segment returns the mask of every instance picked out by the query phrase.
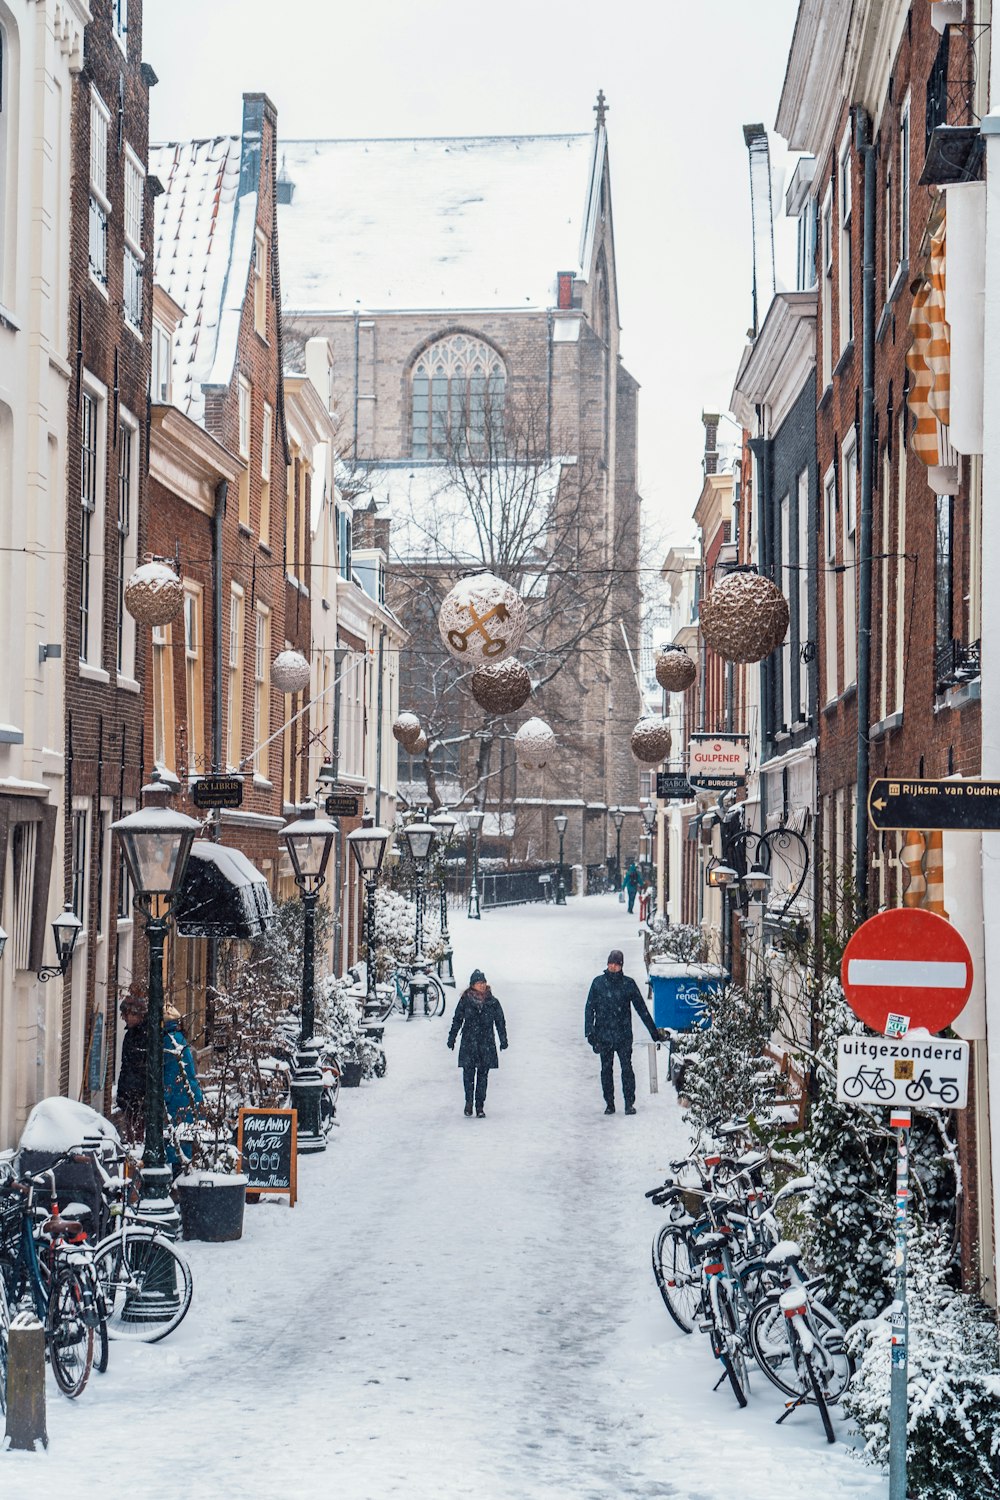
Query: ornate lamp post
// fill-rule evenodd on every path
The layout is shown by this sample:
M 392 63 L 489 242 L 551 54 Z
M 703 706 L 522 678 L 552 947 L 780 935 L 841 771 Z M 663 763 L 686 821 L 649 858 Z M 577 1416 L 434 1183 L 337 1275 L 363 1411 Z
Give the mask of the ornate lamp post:
M 56 946 L 57 960 L 56 965 L 43 967 L 36 976 L 43 982 L 57 976 L 64 976 L 69 968 L 78 938 L 83 925 L 74 912 L 71 904 L 67 903 L 59 917 L 52 922 L 52 929 Z
M 448 927 L 447 874 L 443 861 L 451 842 L 458 820 L 446 809 L 441 809 L 428 820 L 436 832 L 438 840 L 438 848 L 442 858 L 439 885 L 441 939 L 444 945 L 444 950 L 438 962 L 438 976 L 446 983 L 454 988 L 453 954 Z
M 402 830 L 402 837 L 406 844 L 415 870 L 415 946 L 413 959 L 411 963 L 409 1021 L 413 1018 L 416 995 L 422 991 L 426 998 L 428 965 L 423 953 L 423 928 L 425 872 L 435 837 L 435 830 L 430 823 L 421 821 L 409 825 Z
M 621 833 L 625 815 L 620 806 L 616 806 L 609 810 L 616 829 L 615 883 L 615 889 L 619 894 L 620 901 L 624 901 L 621 866 Z
M 334 822 L 318 817 L 315 803 L 307 802 L 300 807 L 298 818 L 286 826 L 282 832 L 292 865 L 295 882 L 302 892 L 303 912 L 303 968 L 300 1031 L 290 1082 L 290 1096 L 298 1121 L 297 1139 L 299 1152 L 317 1152 L 326 1149 L 326 1140 L 321 1128 L 320 1109 L 322 1074 L 314 1039 L 315 1021 L 315 912 L 330 853 L 338 831 Z
M 566 905 L 566 894 L 564 876 L 564 838 L 569 818 L 564 814 L 559 814 L 554 817 L 553 821 L 559 836 L 559 854 L 558 875 L 555 904 L 560 905 Z
M 167 1162 L 164 1138 L 163 1044 L 163 955 L 171 908 L 181 889 L 192 844 L 200 830 L 199 822 L 166 806 L 169 790 L 155 777 L 143 790 L 143 807 L 111 825 L 119 839 L 134 893 L 134 905 L 144 912 L 149 954 L 144 1148 L 141 1172 L 143 1211 L 160 1219 L 168 1233 L 176 1233 L 179 1223 L 170 1195 L 172 1172 Z
M 375 965 L 374 916 L 375 894 L 382 864 L 391 835 L 389 829 L 366 822 L 362 827 L 354 830 L 346 837 L 366 888 L 366 944 L 367 960 L 366 1009 L 373 1008 L 375 1003 Z
M 479 838 L 485 814 L 479 809 L 472 809 L 466 816 L 466 822 L 472 837 L 472 876 L 469 894 L 467 915 L 469 919 L 481 920 L 481 915 L 478 882 L 478 860 Z

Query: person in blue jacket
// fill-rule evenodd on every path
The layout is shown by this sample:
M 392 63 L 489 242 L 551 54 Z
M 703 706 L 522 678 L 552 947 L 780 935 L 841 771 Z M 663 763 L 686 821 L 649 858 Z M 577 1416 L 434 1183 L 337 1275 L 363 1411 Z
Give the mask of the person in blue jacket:
M 173 1124 L 192 1124 L 198 1119 L 198 1108 L 203 1100 L 203 1093 L 197 1078 L 192 1051 L 182 1029 L 180 1012 L 169 1002 L 164 1010 L 163 1056 L 164 1104 L 166 1112 Z
M 624 878 L 624 884 L 628 901 L 628 913 L 633 912 L 636 895 L 640 887 L 641 877 L 634 860 L 629 865 Z

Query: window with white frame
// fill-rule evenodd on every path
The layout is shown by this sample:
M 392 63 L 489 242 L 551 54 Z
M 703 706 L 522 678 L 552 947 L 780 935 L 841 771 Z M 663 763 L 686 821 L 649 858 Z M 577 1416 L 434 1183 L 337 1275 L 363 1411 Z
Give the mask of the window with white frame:
M 239 497 L 238 516 L 239 524 L 248 529 L 250 525 L 250 478 L 249 467 L 250 459 L 252 388 L 250 381 L 241 375 L 238 384 L 238 447 L 239 455 L 244 465 L 239 477 Z
M 843 494 L 842 512 L 843 520 L 843 552 L 842 597 L 844 689 L 857 681 L 857 570 L 856 566 L 857 544 L 858 456 L 856 435 L 853 429 L 842 450 Z
M 90 92 L 89 212 L 89 268 L 91 276 L 105 290 L 108 283 L 108 224 L 111 208 L 107 190 L 107 171 L 110 112 L 92 85 Z
M 900 110 L 898 135 L 899 151 L 898 181 L 899 185 L 898 203 L 899 207 L 899 264 L 907 262 L 909 257 L 910 165 L 910 97 L 908 93 Z
M 192 775 L 202 769 L 204 764 L 204 665 L 202 623 L 202 592 L 200 586 L 186 581 L 184 587 L 184 630 L 186 715 L 188 774 Z
M 895 203 L 894 190 L 894 177 L 891 147 L 886 156 L 885 181 L 882 221 L 883 229 L 883 269 L 885 300 L 888 300 L 889 291 L 895 272 L 896 264 L 893 258 L 894 245 L 893 222 Z
M 153 748 L 154 764 L 170 770 L 174 770 L 176 757 L 172 625 L 154 625 L 151 631 L 153 702 Z
M 117 548 L 118 578 L 117 601 L 117 673 L 131 680 L 135 678 L 135 621 L 126 608 L 124 598 L 125 585 L 137 565 L 137 545 L 138 425 L 128 412 L 122 410 L 119 421 L 117 467 Z
M 152 325 L 151 374 L 150 388 L 152 401 L 156 403 L 170 403 L 172 394 L 172 334 L 155 320 Z
M 86 384 L 81 397 L 80 432 L 80 500 L 79 653 L 80 661 L 97 666 L 101 664 L 103 555 L 103 510 L 104 458 L 106 447 L 106 402 L 103 392 L 96 384 Z
M 847 348 L 854 336 L 853 313 L 853 240 L 852 236 L 853 216 L 852 168 L 850 134 L 849 129 L 842 144 L 839 159 L 839 174 L 838 179 L 840 236 L 838 273 L 839 309 L 839 343 L 842 350 Z
M 268 546 L 270 542 L 270 496 L 274 417 L 273 407 L 266 401 L 263 406 L 261 463 L 261 492 L 259 538 L 261 544 Z
M 87 883 L 89 812 L 86 807 L 74 806 L 71 817 L 71 901 L 73 912 L 86 928 L 87 925 L 87 910 L 88 898 Z
M 797 511 L 797 581 L 796 585 L 798 630 L 797 641 L 799 649 L 798 672 L 798 700 L 796 716 L 797 722 L 805 722 L 809 717 L 808 668 L 802 654 L 802 649 L 810 638 L 811 623 L 809 617 L 809 470 L 801 471 L 798 480 Z
M 266 337 L 267 281 L 267 265 L 268 253 L 267 240 L 263 231 L 258 229 L 255 234 L 253 264 L 253 294 L 255 331 L 262 337 Z
M 838 630 L 838 597 L 836 568 L 838 563 L 836 470 L 831 467 L 824 479 L 824 603 L 825 669 L 826 698 L 829 703 L 839 696 Z
M 143 307 L 143 237 L 145 170 L 138 156 L 126 144 L 124 170 L 124 224 L 125 238 L 123 280 L 124 319 L 133 330 L 141 332 Z
M 897 457 L 895 549 L 895 658 L 893 678 L 893 699 L 889 712 L 897 712 L 902 709 L 903 701 L 906 637 L 905 630 L 907 543 L 906 493 L 907 477 L 907 414 L 904 406 L 897 419 L 896 447 Z
M 11 110 L 9 106 L 11 95 L 10 56 L 7 32 L 0 18 L 0 206 L 6 202 L 9 167 L 8 154 L 12 150 L 9 139 L 11 131 Z M 6 260 L 5 245 L 8 229 L 6 222 L 0 216 L 0 301 L 6 300 L 4 289 Z
M 270 756 L 270 746 L 265 743 L 270 737 L 270 698 L 269 675 L 271 621 L 269 607 L 258 602 L 255 606 L 254 708 L 254 751 L 253 762 L 255 775 L 269 780 Z
M 241 585 L 231 583 L 228 664 L 228 707 L 227 756 L 229 768 L 237 770 L 242 759 L 243 729 L 243 673 L 245 622 L 245 596 Z
M 12 871 L 13 919 L 11 938 L 14 971 L 24 971 L 31 969 L 31 936 L 34 908 L 34 891 L 38 822 L 14 823 L 10 833 L 10 847 Z
M 832 335 L 832 297 L 833 285 L 832 190 L 828 190 L 823 205 L 821 216 L 821 244 L 822 266 L 821 305 L 822 374 L 824 389 L 831 384 L 833 364 Z
M 791 494 L 784 494 L 779 503 L 779 536 L 782 590 L 785 598 L 792 600 L 791 583 Z M 791 665 L 792 633 L 789 629 L 780 648 L 780 662 L 781 700 L 777 715 L 779 725 L 782 730 L 787 730 L 792 721 Z
M 127 51 L 128 13 L 128 0 L 112 0 L 112 13 L 113 33 L 123 51 Z
M 808 290 L 816 285 L 816 248 L 817 226 L 817 206 L 814 199 L 809 199 L 798 216 L 797 223 L 797 290 Z

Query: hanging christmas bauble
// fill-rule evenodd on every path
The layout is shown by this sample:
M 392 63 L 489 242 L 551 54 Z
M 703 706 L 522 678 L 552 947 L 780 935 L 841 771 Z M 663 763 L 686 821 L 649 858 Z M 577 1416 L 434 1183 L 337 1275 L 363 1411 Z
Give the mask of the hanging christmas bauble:
M 486 572 L 461 578 L 451 589 L 442 603 L 439 618 L 439 633 L 450 654 L 458 660 L 476 667 L 497 662 L 515 652 L 525 634 L 526 616 L 524 603 L 514 586 Z
M 178 618 L 183 611 L 184 595 L 182 582 L 174 570 L 163 562 L 155 561 L 140 565 L 129 577 L 124 587 L 124 601 L 127 611 L 140 623 L 153 626 L 162 626 Z
M 639 720 L 632 731 L 630 743 L 632 753 L 637 762 L 643 765 L 658 765 L 668 757 L 671 749 L 671 733 L 665 720 L 649 716 Z
M 789 605 L 773 582 L 752 570 L 732 572 L 715 586 L 699 606 L 699 625 L 705 642 L 718 655 L 728 661 L 748 663 L 761 661 L 783 642 L 789 626 Z
M 684 692 L 695 682 L 697 675 L 697 665 L 683 648 L 671 645 L 666 647 L 657 655 L 654 668 L 656 679 L 661 687 L 670 692 Z
M 519 763 L 527 770 L 540 770 L 545 766 L 556 746 L 556 738 L 550 727 L 541 719 L 534 717 L 525 722 L 517 732 L 514 741 Z
M 271 665 L 271 683 L 280 692 L 289 694 L 299 692 L 309 684 L 311 677 L 311 671 L 309 663 L 305 656 L 297 650 L 288 649 L 283 651 L 277 655 Z
M 509 657 L 497 664 L 479 667 L 473 674 L 469 688 L 477 704 L 489 713 L 495 715 L 512 713 L 522 707 L 531 694 L 531 681 L 528 671 L 520 661 L 513 657 Z
M 392 730 L 395 739 L 408 750 L 421 733 L 421 726 L 418 717 L 412 712 L 404 711 L 399 714 L 393 723 Z
M 428 748 L 428 738 L 425 732 L 420 730 L 415 737 L 410 740 L 405 746 L 409 754 L 413 757 L 422 757 Z

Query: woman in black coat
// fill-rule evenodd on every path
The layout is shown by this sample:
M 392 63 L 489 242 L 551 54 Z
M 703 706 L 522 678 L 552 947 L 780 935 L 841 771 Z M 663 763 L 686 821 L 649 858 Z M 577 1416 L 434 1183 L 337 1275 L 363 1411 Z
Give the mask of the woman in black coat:
M 498 1056 L 494 1033 L 499 1039 L 500 1050 L 506 1050 L 508 1043 L 504 1016 L 500 1003 L 493 995 L 482 971 L 477 969 L 471 975 L 469 988 L 463 993 L 457 1005 L 447 1041 L 448 1048 L 453 1050 L 458 1033 L 463 1032 L 458 1062 L 463 1071 L 465 1091 L 465 1116 L 472 1116 L 474 1102 L 477 1117 L 483 1118 L 489 1070 L 498 1067 Z

